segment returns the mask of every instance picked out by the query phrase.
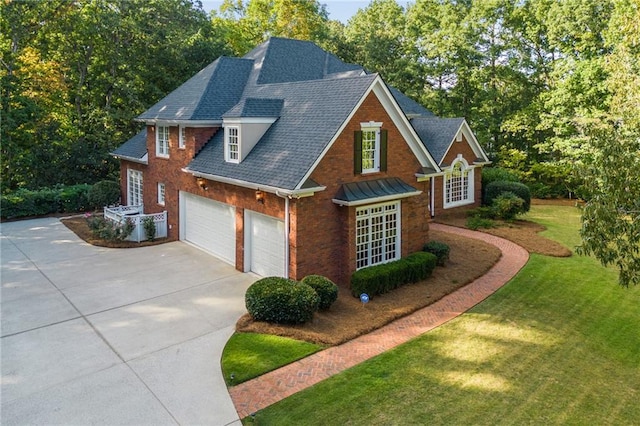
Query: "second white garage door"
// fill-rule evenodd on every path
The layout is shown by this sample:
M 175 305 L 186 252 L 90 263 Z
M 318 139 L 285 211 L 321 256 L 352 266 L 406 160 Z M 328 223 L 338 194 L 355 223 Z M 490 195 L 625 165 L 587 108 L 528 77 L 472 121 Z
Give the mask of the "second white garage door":
M 185 192 L 180 192 L 181 218 L 181 239 L 191 243 L 207 251 L 229 263 L 235 266 L 236 233 L 235 228 L 235 207 Z
M 275 218 L 250 211 L 245 211 L 245 246 L 246 264 L 251 271 L 262 276 L 285 276 L 285 242 L 284 221 Z

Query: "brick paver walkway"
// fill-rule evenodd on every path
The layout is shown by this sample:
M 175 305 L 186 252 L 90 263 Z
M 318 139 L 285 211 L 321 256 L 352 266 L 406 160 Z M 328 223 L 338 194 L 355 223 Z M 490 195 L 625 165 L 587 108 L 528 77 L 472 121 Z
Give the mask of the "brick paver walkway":
M 332 347 L 249 381 L 231 388 L 230 394 L 240 418 L 245 417 L 327 378 L 397 346 L 438 326 L 463 313 L 489 296 L 511 279 L 528 262 L 529 254 L 525 249 L 507 240 L 487 234 L 440 224 L 430 223 L 431 229 L 451 233 L 482 240 L 499 248 L 502 252 L 502 257 L 486 274 L 464 287 L 434 303 L 412 314 L 391 323 L 371 333 L 364 335 L 338 346 Z

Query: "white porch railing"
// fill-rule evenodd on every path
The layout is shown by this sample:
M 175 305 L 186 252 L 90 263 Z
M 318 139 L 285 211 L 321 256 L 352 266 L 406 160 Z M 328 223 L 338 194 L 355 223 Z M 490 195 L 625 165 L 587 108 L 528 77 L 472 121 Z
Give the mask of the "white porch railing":
M 128 206 L 104 207 L 104 215 L 105 219 L 118 223 L 122 223 L 126 220 L 130 220 L 134 225 L 134 229 L 131 233 L 126 240 L 140 242 L 147 239 L 145 232 L 143 222 L 147 217 L 152 217 L 155 225 L 156 231 L 155 238 L 162 238 L 167 237 L 167 211 L 153 214 L 144 214 L 142 205 L 136 206 Z

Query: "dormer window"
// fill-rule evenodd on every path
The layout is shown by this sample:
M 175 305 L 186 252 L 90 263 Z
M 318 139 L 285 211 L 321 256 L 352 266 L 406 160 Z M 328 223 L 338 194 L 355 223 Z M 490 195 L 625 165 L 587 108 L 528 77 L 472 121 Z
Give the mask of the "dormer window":
M 167 126 L 158 125 L 156 133 L 156 155 L 160 157 L 169 158 L 169 127 Z
M 387 137 L 387 131 L 382 129 L 382 123 L 378 122 L 369 122 L 365 123 L 361 123 L 361 130 L 355 132 L 354 148 L 354 170 L 355 174 L 362 174 L 386 171 Z
M 239 127 L 235 126 L 225 127 L 225 145 L 226 161 L 231 162 L 238 163 L 239 161 L 240 136 Z

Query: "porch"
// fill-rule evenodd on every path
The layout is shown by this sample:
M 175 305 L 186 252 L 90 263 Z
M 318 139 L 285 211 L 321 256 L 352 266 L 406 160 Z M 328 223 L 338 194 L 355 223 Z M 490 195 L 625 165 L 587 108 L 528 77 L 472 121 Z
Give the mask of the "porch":
M 119 224 L 123 223 L 128 220 L 134 225 L 134 229 L 125 240 L 139 242 L 147 240 L 146 233 L 144 227 L 144 223 L 147 218 L 152 218 L 155 226 L 155 238 L 163 238 L 167 237 L 167 212 L 147 214 L 143 214 L 143 205 L 137 205 L 133 206 L 126 206 L 104 207 L 104 218 Z

